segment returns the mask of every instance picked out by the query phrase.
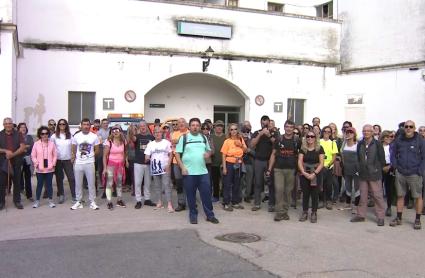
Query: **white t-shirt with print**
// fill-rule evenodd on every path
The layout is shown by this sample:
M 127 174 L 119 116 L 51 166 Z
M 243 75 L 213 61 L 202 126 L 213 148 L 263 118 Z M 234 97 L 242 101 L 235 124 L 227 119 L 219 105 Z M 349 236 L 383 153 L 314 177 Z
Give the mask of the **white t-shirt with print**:
M 85 134 L 82 132 L 78 132 L 80 133 L 75 134 L 72 141 L 72 144 L 77 146 L 77 150 L 75 163 L 78 164 L 83 164 L 94 163 L 95 161 L 94 146 L 99 145 L 99 140 L 97 135 L 91 132 L 87 133 L 89 134 Z
M 172 150 L 171 149 L 171 144 L 167 139 L 163 139 L 159 142 L 155 141 L 152 141 L 147 144 L 144 154 L 150 156 L 150 165 L 151 175 L 163 175 L 166 171 L 166 167 L 169 163 L 169 154 Z

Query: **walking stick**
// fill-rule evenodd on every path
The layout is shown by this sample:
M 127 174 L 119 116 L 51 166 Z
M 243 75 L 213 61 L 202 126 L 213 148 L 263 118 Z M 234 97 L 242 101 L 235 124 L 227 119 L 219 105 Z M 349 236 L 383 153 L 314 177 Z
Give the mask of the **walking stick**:
M 7 183 L 5 197 L 5 211 L 7 214 L 7 198 L 9 194 L 10 182 L 10 177 L 11 163 L 9 159 L 7 159 Z

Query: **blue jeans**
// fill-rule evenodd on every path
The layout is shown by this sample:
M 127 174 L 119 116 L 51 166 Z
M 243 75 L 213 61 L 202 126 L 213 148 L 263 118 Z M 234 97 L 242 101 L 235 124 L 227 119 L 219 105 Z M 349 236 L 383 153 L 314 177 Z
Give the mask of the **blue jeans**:
M 226 162 L 227 175 L 223 175 L 223 204 L 228 205 L 229 205 L 231 201 L 232 204 L 237 204 L 241 202 L 240 189 L 241 166 L 240 164 L 238 169 L 235 169 L 235 164 L 233 163 Z
M 187 197 L 187 201 L 189 209 L 189 214 L 190 220 L 197 220 L 198 211 L 196 207 L 196 190 L 199 190 L 200 195 L 204 212 L 208 220 L 214 216 L 213 208 L 212 204 L 211 195 L 210 178 L 208 174 L 203 175 L 189 175 L 183 176 L 183 180 L 185 192 Z
M 36 200 L 40 200 L 43 184 L 45 184 L 47 190 L 47 194 L 49 199 L 52 199 L 53 192 L 52 185 L 53 172 L 49 172 L 51 173 L 36 173 L 37 180 L 36 195 Z

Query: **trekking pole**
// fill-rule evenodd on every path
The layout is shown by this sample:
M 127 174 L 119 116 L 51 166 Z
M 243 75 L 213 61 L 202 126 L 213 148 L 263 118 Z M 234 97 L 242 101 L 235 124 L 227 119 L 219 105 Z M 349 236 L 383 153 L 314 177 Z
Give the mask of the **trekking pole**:
M 7 183 L 5 197 L 5 211 L 7 214 L 7 198 L 9 194 L 10 184 L 10 177 L 11 163 L 9 159 L 7 159 Z

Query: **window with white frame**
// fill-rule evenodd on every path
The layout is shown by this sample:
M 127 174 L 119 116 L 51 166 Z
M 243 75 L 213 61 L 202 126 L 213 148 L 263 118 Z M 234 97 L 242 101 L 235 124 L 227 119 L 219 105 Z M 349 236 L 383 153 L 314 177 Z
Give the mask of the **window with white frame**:
M 330 2 L 326 3 L 325 3 L 321 5 L 317 6 L 316 7 L 316 16 L 322 18 L 333 18 L 333 1 Z

